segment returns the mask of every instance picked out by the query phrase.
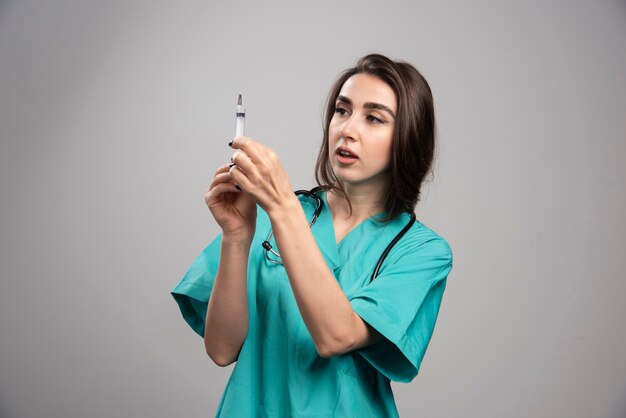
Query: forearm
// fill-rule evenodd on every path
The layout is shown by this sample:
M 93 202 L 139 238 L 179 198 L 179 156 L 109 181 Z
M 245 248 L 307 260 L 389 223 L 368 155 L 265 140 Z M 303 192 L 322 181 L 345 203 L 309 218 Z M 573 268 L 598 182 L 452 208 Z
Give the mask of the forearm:
M 230 364 L 236 360 L 248 330 L 247 282 L 247 270 L 250 245 L 250 240 L 234 240 L 223 236 L 221 246 L 220 262 L 208 305 L 204 336 L 205 347 L 208 354 L 217 365 L 224 366 Z
M 305 215 L 296 199 L 289 204 L 289 208 L 270 214 L 275 238 L 284 265 L 298 306 L 304 321 L 320 354 L 327 355 L 348 350 L 354 343 L 355 330 L 359 325 L 356 315 L 333 273 L 327 265 L 311 232 Z
M 272 150 L 245 137 L 237 137 L 231 145 L 237 150 L 232 158 L 235 165 L 230 170 L 231 179 L 255 200 L 269 215 L 272 225 L 275 239 L 293 291 L 299 310 L 320 355 L 325 357 L 345 352 L 375 342 L 378 337 L 354 311 L 333 274 L 326 264 L 308 225 L 308 222 L 298 200 L 292 192 L 288 177 L 276 154 Z

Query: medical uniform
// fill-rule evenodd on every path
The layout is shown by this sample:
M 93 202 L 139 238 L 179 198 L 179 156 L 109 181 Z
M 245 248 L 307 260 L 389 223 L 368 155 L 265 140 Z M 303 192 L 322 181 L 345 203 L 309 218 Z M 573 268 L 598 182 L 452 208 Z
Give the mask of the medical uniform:
M 370 277 L 382 252 L 409 220 L 409 214 L 403 214 L 392 221 L 382 224 L 371 217 L 358 225 L 336 244 L 331 214 L 324 191 L 319 191 L 325 206 L 312 230 L 322 254 L 356 313 L 386 338 L 382 341 L 346 354 L 327 358 L 319 356 L 298 308 L 284 266 L 267 262 L 262 243 L 267 237 L 271 226 L 267 214 L 259 208 L 255 235 L 250 251 L 247 277 L 248 291 L 249 326 L 247 335 L 217 411 L 217 417 L 398 417 L 389 380 L 408 383 L 416 376 L 434 328 L 447 278 L 452 266 L 452 253 L 446 241 L 418 221 L 394 247 L 385 261 L 377 278 L 370 283 Z M 197 334 L 203 336 L 207 305 L 219 263 L 220 235 L 198 257 L 172 292 L 184 318 Z M 313 198 L 300 197 L 307 218 L 311 219 L 315 206 Z

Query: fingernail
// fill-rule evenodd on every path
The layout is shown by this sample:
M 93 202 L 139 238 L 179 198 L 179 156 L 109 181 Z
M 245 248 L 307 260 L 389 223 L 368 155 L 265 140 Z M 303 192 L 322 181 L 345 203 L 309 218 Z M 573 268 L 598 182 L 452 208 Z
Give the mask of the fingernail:
M 235 185 L 235 187 L 236 189 L 241 191 L 241 189 L 239 185 Z
M 231 146 L 232 148 L 233 141 L 232 139 L 231 142 L 230 140 L 228 144 L 230 148 Z
M 229 164 L 229 167 L 232 167 L 236 165 L 233 161 L 232 163 Z

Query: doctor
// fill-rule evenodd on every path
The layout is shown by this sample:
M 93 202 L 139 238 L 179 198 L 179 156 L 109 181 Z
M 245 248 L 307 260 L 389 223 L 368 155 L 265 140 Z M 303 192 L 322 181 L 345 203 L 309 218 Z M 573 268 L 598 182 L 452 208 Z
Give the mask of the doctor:
M 230 163 L 218 168 L 205 196 L 207 206 L 223 232 L 201 253 L 172 293 L 188 323 L 203 337 L 208 356 L 221 367 L 237 362 L 221 401 L 217 416 L 355 416 L 396 417 L 397 412 L 389 380 L 408 382 L 415 377 L 433 331 L 448 273 L 452 266 L 452 254 L 446 240 L 419 222 L 409 225 L 425 176 L 429 173 L 434 156 L 435 122 L 431 93 L 426 81 L 413 66 L 375 54 L 361 58 L 355 67 L 344 71 L 330 91 L 326 114 L 323 139 L 315 172 L 321 189 L 315 192 L 323 203 L 317 221 L 311 225 L 316 201 L 297 198 L 276 152 L 249 137 L 237 137 L 228 144 L 235 150 Z M 393 248 L 374 281 L 369 277 L 386 245 L 408 224 L 408 231 Z M 268 253 L 262 242 L 270 235 L 276 255 Z

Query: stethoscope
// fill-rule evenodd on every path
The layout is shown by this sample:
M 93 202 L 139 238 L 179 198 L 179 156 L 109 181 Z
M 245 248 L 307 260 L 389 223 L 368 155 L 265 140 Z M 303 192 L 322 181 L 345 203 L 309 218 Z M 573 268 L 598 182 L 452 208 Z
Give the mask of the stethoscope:
M 381 255 L 375 268 L 370 278 L 370 282 L 376 278 L 383 263 L 390 251 L 412 226 L 415 223 L 416 219 L 415 213 L 411 212 L 410 215 L 410 220 L 388 245 Z M 317 187 L 311 190 L 298 190 L 294 192 L 297 196 L 305 196 L 312 199 L 316 202 L 316 207 L 309 225 L 311 227 L 314 225 L 323 208 L 324 204 L 321 198 L 315 193 L 322 188 Z M 281 257 L 279 253 L 275 250 L 273 248 L 269 241 L 270 241 L 273 235 L 273 231 L 271 228 L 269 234 L 266 240 L 261 243 L 265 251 L 266 260 L 274 264 L 282 264 Z M 270 253 L 276 257 L 274 260 L 270 255 Z

